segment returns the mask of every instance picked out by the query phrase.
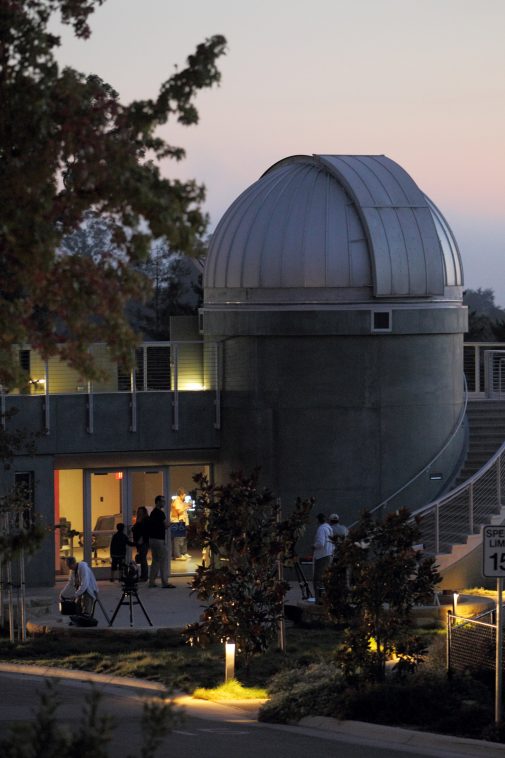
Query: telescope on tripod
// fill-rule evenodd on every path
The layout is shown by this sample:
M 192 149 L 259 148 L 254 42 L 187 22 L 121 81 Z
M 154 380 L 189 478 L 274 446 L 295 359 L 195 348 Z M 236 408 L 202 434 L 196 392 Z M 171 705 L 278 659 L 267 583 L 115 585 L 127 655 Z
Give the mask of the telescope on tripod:
M 131 562 L 122 566 L 121 578 L 122 594 L 108 625 L 112 626 L 121 606 L 125 605 L 129 607 L 129 613 L 130 627 L 133 627 L 133 606 L 139 605 L 149 625 L 153 626 L 144 606 L 142 603 L 138 594 L 138 582 L 139 578 L 136 564 Z

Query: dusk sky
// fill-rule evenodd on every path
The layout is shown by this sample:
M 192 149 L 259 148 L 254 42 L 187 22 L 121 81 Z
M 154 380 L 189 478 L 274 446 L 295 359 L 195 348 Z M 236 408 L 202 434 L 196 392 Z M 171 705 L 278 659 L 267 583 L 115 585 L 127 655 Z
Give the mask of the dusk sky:
M 385 154 L 402 165 L 445 215 L 456 236 L 463 259 L 466 288 L 493 288 L 499 305 L 505 306 L 505 0 L 278 0 L 192 0 L 186 3 L 169 0 L 107 0 L 91 19 L 92 39 L 76 42 L 68 31 L 63 33 L 59 62 L 102 77 L 118 90 L 123 102 L 155 95 L 160 85 L 203 39 L 219 32 L 228 39 L 228 53 L 220 62 L 221 85 L 198 96 L 199 125 L 187 129 L 168 124 L 164 137 L 187 150 L 187 159 L 180 166 L 170 163 L 165 167 L 169 176 L 193 177 L 207 186 L 207 208 L 213 228 L 234 198 L 276 161 L 293 154 Z

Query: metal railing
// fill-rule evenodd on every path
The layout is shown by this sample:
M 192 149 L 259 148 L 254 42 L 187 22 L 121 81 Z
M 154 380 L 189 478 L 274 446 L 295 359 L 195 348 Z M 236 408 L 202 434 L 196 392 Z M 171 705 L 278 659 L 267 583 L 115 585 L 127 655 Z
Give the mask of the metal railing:
M 0 386 L 0 423 L 5 427 L 6 409 L 6 398 L 14 396 L 44 397 L 43 409 L 46 434 L 50 432 L 51 418 L 51 395 L 87 395 L 87 432 L 94 433 L 94 395 L 109 393 L 122 393 L 130 395 L 130 431 L 137 431 L 137 395 L 141 393 L 160 392 L 169 395 L 172 406 L 172 429 L 179 430 L 179 396 L 181 392 L 210 392 L 214 394 L 215 415 L 214 428 L 220 429 L 220 392 L 221 386 L 219 344 L 200 341 L 178 341 L 174 342 L 145 342 L 135 350 L 133 369 L 125 371 L 112 359 L 106 345 L 101 343 L 93 345 L 91 349 L 96 367 L 101 375 L 100 379 L 91 381 L 82 378 L 77 371 L 55 357 L 44 362 L 36 352 L 28 348 L 19 349 L 20 362 L 26 373 L 26 383 L 7 393 Z
M 486 357 L 488 352 L 499 352 L 504 351 L 505 346 L 503 342 L 488 342 L 484 343 L 470 342 L 465 342 L 463 356 L 464 366 L 464 370 L 470 395 L 487 396 L 488 386 L 487 381 L 489 377 L 486 374 Z
M 505 399 L 505 350 L 488 350 L 485 354 L 484 364 L 485 390 L 486 397 L 492 399 Z
M 428 463 L 406 482 L 402 485 L 393 493 L 369 511 L 373 514 L 378 514 L 387 509 L 391 502 L 395 500 L 400 494 L 404 492 L 424 474 L 429 471 L 447 449 L 457 434 L 460 430 L 465 418 L 468 399 L 468 395 L 466 379 L 464 375 L 464 401 L 456 423 L 450 435 L 442 447 Z
M 218 344 L 200 341 L 181 341 L 177 342 L 145 342 L 135 350 L 134 365 L 130 371 L 125 371 L 111 357 L 107 346 L 101 343 L 93 345 L 90 351 L 97 369 L 101 375 L 100 379 L 89 382 L 75 370 L 55 357 L 44 362 L 35 351 L 28 349 L 19 350 L 20 360 L 26 374 L 26 383 L 6 394 L 38 395 L 55 394 L 83 394 L 109 392 L 187 391 L 203 391 L 215 389 L 218 383 Z
M 468 536 L 479 533 L 482 526 L 490 522 L 492 516 L 499 514 L 503 504 L 502 500 L 505 489 L 505 441 L 500 448 L 482 468 L 468 480 L 452 491 L 416 511 L 412 515 L 418 522 L 421 530 L 423 543 L 426 551 L 434 555 L 445 552 L 449 552 L 453 544 L 464 544 Z
M 496 664 L 496 624 L 482 621 L 476 618 L 469 619 L 461 617 L 452 613 L 447 613 L 447 670 L 463 673 L 467 671 L 481 671 L 485 669 L 494 672 Z

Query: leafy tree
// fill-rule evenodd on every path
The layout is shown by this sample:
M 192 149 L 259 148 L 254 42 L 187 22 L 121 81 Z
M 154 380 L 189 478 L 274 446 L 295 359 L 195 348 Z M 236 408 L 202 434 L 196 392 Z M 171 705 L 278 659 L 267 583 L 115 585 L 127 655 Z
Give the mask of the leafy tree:
M 128 363 L 135 334 L 124 319 L 124 304 L 142 294 L 142 278 L 134 266 L 146 258 L 153 238 L 165 239 L 171 251 L 190 252 L 206 228 L 206 219 L 200 208 L 205 189 L 193 181 L 171 180 L 160 175 L 159 162 L 166 159 L 182 160 L 185 152 L 157 136 L 157 129 L 171 118 L 186 126 L 197 122 L 198 114 L 193 102 L 196 92 L 220 81 L 216 62 L 226 49 L 223 36 L 214 36 L 199 45 L 186 66 L 164 81 L 156 98 L 123 104 L 115 90 L 96 75 L 87 76 L 70 68 L 60 69 L 53 55 L 60 39 L 47 29 L 51 14 L 59 12 L 63 23 L 71 25 L 77 38 L 89 37 L 88 17 L 104 0 L 5 0 L 0 5 L 0 262 L 0 383 L 10 388 L 20 379 L 13 348 L 28 343 L 45 358 L 57 354 L 82 374 L 92 377 L 95 373 L 88 347 L 94 341 L 107 339 L 114 357 Z M 89 212 L 104 221 L 110 242 L 90 257 L 61 244 L 63 239 L 80 228 Z
M 468 332 L 465 337 L 465 341 L 475 341 L 479 342 L 492 341 L 502 341 L 505 337 L 505 310 L 496 305 L 494 291 L 491 289 L 485 289 L 479 288 L 476 290 L 469 289 L 464 292 L 463 303 L 469 307 L 469 327 Z
M 502 342 L 505 342 L 505 319 L 499 320 L 492 324 L 491 326 L 493 333 L 494 340 Z
M 495 304 L 495 295 L 493 289 L 489 288 L 484 289 L 478 288 L 477 290 L 467 289 L 463 294 L 463 302 L 472 311 L 479 315 L 489 316 L 493 320 L 499 319 L 505 317 L 505 310 Z
M 348 679 L 361 676 L 379 681 L 384 678 L 387 658 L 395 651 L 405 663 L 415 664 L 423 654 L 419 639 L 410 635 L 410 613 L 415 604 L 433 602 L 434 588 L 440 580 L 433 558 L 424 556 L 415 546 L 421 536 L 418 526 L 410 520 L 408 510 L 403 510 L 386 515 L 383 521 L 377 521 L 368 513 L 364 513 L 357 524 L 339 545 L 326 576 L 326 604 L 331 617 L 345 626 L 343 646 L 338 655 Z
M 34 552 L 40 545 L 46 535 L 47 531 L 39 520 L 33 517 L 32 506 L 32 494 L 25 485 L 19 485 L 0 495 L 0 566 L 3 567 L 23 550 L 28 553 Z M 28 454 L 33 454 L 36 434 L 30 434 L 19 428 L 0 428 L 0 460 L 2 460 L 4 469 L 8 470 L 15 454 L 21 452 Z M 16 415 L 16 409 L 12 409 L 5 414 L 6 420 Z
M 203 473 L 196 476 L 197 531 L 204 548 L 211 556 L 209 564 L 198 567 L 191 586 L 199 599 L 208 604 L 199 622 L 186 627 L 184 635 L 189 643 L 203 645 L 213 642 L 234 641 L 248 666 L 252 656 L 265 650 L 277 634 L 279 620 L 283 614 L 284 597 L 289 585 L 278 577 L 277 560 L 286 563 L 293 559 L 295 543 L 303 531 L 314 500 L 297 500 L 294 510 L 286 519 L 281 519 L 279 502 L 268 489 L 258 489 L 258 470 L 249 476 L 240 473 L 232 474 L 229 483 L 222 485 L 211 484 Z
M 140 267 L 148 281 L 148 291 L 145 304 L 133 303 L 129 310 L 130 317 L 136 328 L 149 338 L 165 340 L 170 339 L 170 316 L 195 314 L 202 301 L 201 274 L 199 270 L 205 251 L 204 243 L 200 241 L 191 258 L 169 251 L 165 243 L 155 243 L 147 261 Z
M 0 497 L 0 566 L 4 566 L 23 551 L 27 553 L 33 553 L 40 545 L 47 534 L 47 530 L 40 520 L 33 517 L 32 510 L 32 503 L 30 494 L 22 486 L 14 488 L 5 495 Z

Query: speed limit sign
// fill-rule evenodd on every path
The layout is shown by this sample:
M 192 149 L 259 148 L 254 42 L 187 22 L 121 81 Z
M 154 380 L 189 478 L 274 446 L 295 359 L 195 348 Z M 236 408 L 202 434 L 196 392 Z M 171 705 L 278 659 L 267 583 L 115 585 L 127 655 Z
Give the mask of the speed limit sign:
M 483 527 L 482 537 L 483 545 L 483 568 L 482 572 L 484 577 L 492 577 L 501 578 L 505 577 L 505 526 L 488 526 Z

